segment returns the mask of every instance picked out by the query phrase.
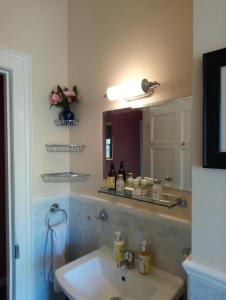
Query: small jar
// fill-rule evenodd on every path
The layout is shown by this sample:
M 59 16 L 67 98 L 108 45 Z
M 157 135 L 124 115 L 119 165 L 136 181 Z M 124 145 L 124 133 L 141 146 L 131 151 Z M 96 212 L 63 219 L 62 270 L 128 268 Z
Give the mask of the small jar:
M 165 177 L 164 187 L 167 188 L 171 188 L 173 186 L 172 181 L 172 177 L 166 176 L 168 177 Z
M 141 186 L 142 188 L 146 188 L 148 185 L 148 183 L 147 178 L 146 180 L 145 178 L 141 180 Z
M 141 187 L 140 186 L 139 179 L 135 178 L 133 182 L 134 186 L 134 194 L 137 196 L 141 196 Z
M 132 187 L 134 186 L 133 181 L 134 181 L 133 177 L 133 173 L 128 173 L 127 176 L 127 186 Z
M 153 182 L 153 178 L 149 177 L 145 177 L 143 178 L 147 180 L 148 188 L 148 194 L 150 194 L 152 190 Z
M 161 200 L 162 198 L 162 189 L 161 180 L 159 179 L 154 179 L 154 183 L 152 189 L 152 198 L 155 200 Z
M 148 183 L 147 179 L 142 179 L 141 182 L 141 189 L 142 195 L 147 195 L 148 191 Z
M 139 188 L 140 184 L 139 183 L 139 178 L 138 180 L 137 178 L 133 180 L 134 188 L 136 188 L 134 189 Z
M 150 188 L 153 184 L 153 178 L 149 177 L 144 177 L 144 179 L 146 179 L 148 183 L 148 186 L 150 186 Z
M 116 191 L 119 192 L 123 192 L 125 184 L 123 178 L 123 174 L 118 174 L 116 184 Z
M 138 176 L 140 177 L 136 177 L 136 179 L 138 179 L 140 185 L 141 183 L 142 177 Z

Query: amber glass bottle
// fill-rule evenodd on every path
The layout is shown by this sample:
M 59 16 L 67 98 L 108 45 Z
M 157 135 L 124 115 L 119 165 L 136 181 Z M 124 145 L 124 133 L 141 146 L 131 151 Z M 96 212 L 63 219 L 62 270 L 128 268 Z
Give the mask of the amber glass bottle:
M 117 175 L 115 169 L 114 164 L 112 161 L 110 168 L 107 178 L 107 188 L 110 190 L 115 190 L 116 188 L 116 183 Z
M 139 272 L 144 275 L 149 275 L 151 272 L 151 253 L 148 244 L 149 243 L 145 240 L 141 242 L 141 251 L 139 253 Z
M 123 179 L 125 183 L 126 181 L 126 172 L 124 167 L 124 163 L 122 160 L 120 163 L 119 171 L 118 169 L 118 174 L 122 174 L 123 175 Z

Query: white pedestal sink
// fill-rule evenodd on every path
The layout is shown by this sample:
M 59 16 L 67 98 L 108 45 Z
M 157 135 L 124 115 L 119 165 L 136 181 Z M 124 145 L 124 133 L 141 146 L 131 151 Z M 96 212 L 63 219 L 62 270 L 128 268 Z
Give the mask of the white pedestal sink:
M 70 300 L 178 300 L 184 291 L 184 283 L 182 279 L 153 267 L 152 273 L 148 276 L 141 275 L 137 269 L 128 270 L 123 267 L 118 269 L 112 258 L 113 250 L 106 246 L 104 246 L 99 249 L 68 264 L 55 271 L 55 276 L 62 290 Z

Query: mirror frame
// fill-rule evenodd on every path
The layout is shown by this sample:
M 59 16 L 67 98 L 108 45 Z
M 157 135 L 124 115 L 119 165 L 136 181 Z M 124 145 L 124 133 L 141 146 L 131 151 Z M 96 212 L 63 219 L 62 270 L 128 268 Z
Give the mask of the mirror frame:
M 221 103 L 226 100 L 221 98 L 221 68 L 226 66 L 226 48 L 206 53 L 203 56 L 203 167 L 205 168 L 226 169 L 226 152 L 222 152 L 220 148 L 221 142 Z

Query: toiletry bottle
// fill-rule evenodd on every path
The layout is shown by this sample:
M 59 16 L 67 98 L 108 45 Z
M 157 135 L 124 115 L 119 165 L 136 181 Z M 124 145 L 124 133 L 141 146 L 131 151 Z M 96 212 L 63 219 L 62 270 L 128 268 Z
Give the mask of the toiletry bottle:
M 147 178 L 146 180 L 145 178 L 141 180 L 141 194 L 143 195 L 147 195 L 148 191 L 148 183 Z
M 118 192 L 122 192 L 124 191 L 125 183 L 123 179 L 123 174 L 118 174 L 116 182 L 116 191 Z
M 139 179 L 135 178 L 133 182 L 134 184 L 134 194 L 137 196 L 141 196 L 141 188 L 139 183 Z
M 166 188 L 171 188 L 172 186 L 172 177 L 168 176 L 165 177 L 164 186 Z
M 121 236 L 121 232 L 115 232 L 114 249 L 114 258 L 117 264 L 118 265 L 122 265 L 124 261 L 125 242 L 123 241 Z
M 123 179 L 125 183 L 126 181 L 126 172 L 124 166 L 124 162 L 122 161 L 121 160 L 119 169 L 118 174 L 122 174 L 123 175 Z
M 141 242 L 141 248 L 139 254 L 139 272 L 144 275 L 149 275 L 151 272 L 151 255 L 150 250 L 148 244 L 149 243 L 145 240 Z
M 111 165 L 110 170 L 107 177 L 107 188 L 110 190 L 115 190 L 116 188 L 116 179 L 117 177 L 114 166 L 114 164 L 112 161 Z
M 153 178 L 149 177 L 144 177 L 144 179 L 146 179 L 148 183 L 148 195 L 150 195 L 152 191 L 153 182 Z
M 127 173 L 127 182 L 126 180 L 127 186 L 132 187 L 133 187 L 133 179 L 134 181 L 133 177 L 133 173 Z
M 157 179 L 154 179 L 154 183 L 152 189 L 152 198 L 155 200 L 161 200 L 162 198 L 162 189 L 161 180 Z

